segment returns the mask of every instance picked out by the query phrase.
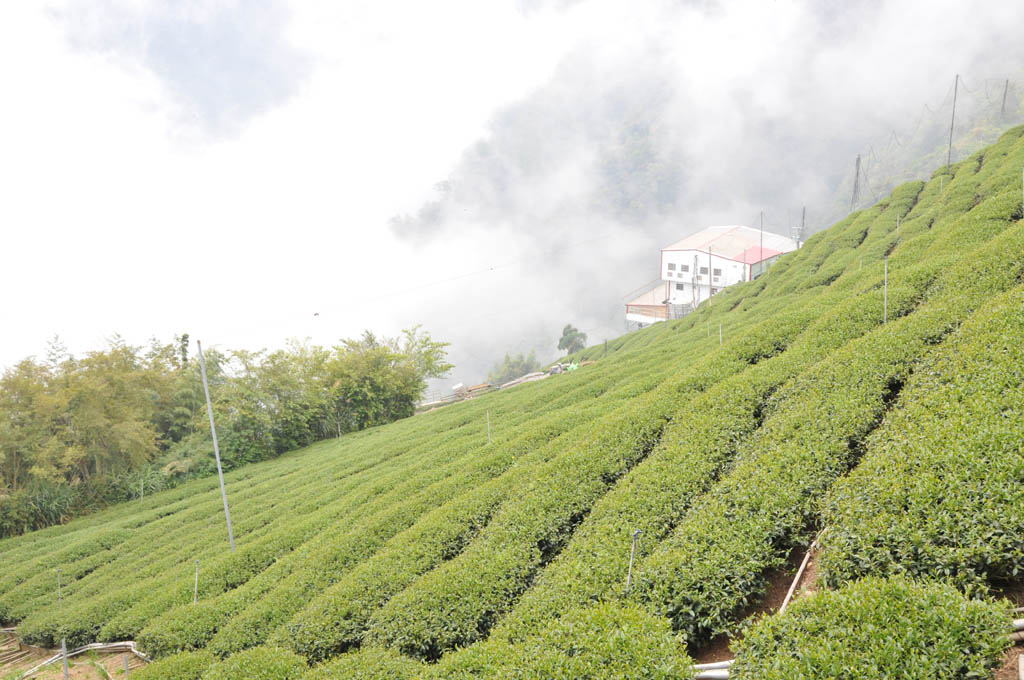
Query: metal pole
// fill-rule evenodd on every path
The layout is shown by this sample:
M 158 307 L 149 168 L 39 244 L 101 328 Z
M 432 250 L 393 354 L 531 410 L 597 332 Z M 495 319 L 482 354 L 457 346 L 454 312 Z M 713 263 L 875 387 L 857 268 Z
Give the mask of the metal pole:
M 851 213 L 855 209 L 857 202 L 859 191 L 859 183 L 861 159 L 860 153 L 856 156 L 855 169 L 855 177 L 850 209 Z
M 949 139 L 949 143 L 947 157 L 947 166 L 949 166 L 951 162 L 951 146 L 952 142 L 955 118 L 955 113 L 958 89 L 959 75 L 957 74 L 955 78 L 954 92 Z
M 709 244 L 708 249 L 708 281 L 709 295 L 708 299 L 710 308 L 712 302 L 711 300 L 712 294 L 711 284 L 712 280 L 712 264 L 711 247 Z
M 69 671 L 67 657 L 66 639 L 62 637 L 61 642 L 61 651 L 63 666 L 63 672 L 65 680 L 69 680 Z
M 487 425 L 487 429 L 488 445 L 492 444 L 491 443 L 490 421 L 489 414 L 489 409 L 487 409 L 486 414 Z
M 1002 103 L 1000 115 L 1000 121 L 1005 117 L 1005 112 L 1007 95 L 1008 91 L 1009 79 L 1007 78 L 1004 84 L 1004 91 L 1002 99 Z
M 195 570 L 194 591 L 193 604 L 197 604 L 198 582 L 198 569 L 199 561 L 197 558 L 195 561 Z
M 883 324 L 887 323 L 887 264 L 888 256 L 886 255 L 884 259 L 884 287 L 883 310 Z
M 129 674 L 129 663 L 127 654 L 123 654 L 123 659 L 125 670 L 125 676 L 127 677 Z
M 631 580 L 635 554 L 635 550 L 637 542 L 638 536 L 642 534 L 642 530 L 635 530 L 632 534 L 632 543 L 631 552 L 627 576 L 626 589 L 628 593 L 631 586 Z
M 60 570 L 58 567 L 57 572 L 57 587 L 58 601 L 59 613 L 62 613 L 62 600 L 61 581 L 61 577 Z
M 226 493 L 224 483 L 218 444 L 215 428 L 204 358 L 200 342 L 197 339 L 197 344 L 200 361 L 201 373 L 206 399 L 216 462 L 220 487 L 229 537 L 230 548 L 233 553 L 235 548 Z

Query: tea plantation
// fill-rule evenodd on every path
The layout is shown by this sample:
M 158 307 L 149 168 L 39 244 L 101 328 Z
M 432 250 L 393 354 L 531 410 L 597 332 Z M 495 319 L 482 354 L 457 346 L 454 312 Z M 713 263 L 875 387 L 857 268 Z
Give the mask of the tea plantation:
M 1024 127 L 1008 131 L 996 144 L 924 181 L 902 185 L 886 199 L 814 236 L 757 280 L 728 288 L 686 318 L 650 327 L 578 353 L 594 362 L 584 368 L 320 444 L 226 476 L 237 550 L 229 552 L 216 478 L 205 479 L 72 522 L 0 542 L 0 619 L 29 644 L 49 647 L 131 639 L 156 661 L 133 678 L 694 678 L 696 658 L 715 636 L 734 635 L 734 678 L 989 678 L 1009 643 L 1013 602 L 1024 590 L 1024 217 L 1021 206 Z M 794 561 L 819 534 L 817 594 L 804 595 L 781 615 L 765 597 L 774 581 L 792 579 Z M 630 583 L 631 539 L 639 530 Z M 56 600 L 57 568 L 62 579 L 62 602 Z

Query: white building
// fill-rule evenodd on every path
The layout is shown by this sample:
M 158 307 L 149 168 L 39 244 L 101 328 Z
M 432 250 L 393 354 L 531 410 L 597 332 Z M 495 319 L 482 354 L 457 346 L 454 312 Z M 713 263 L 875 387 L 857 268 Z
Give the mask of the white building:
M 661 250 L 660 280 L 626 303 L 626 318 L 628 328 L 637 328 L 662 320 L 681 317 L 724 287 L 755 278 L 765 271 L 782 254 L 795 250 L 799 245 L 792 239 L 770 232 L 743 226 L 715 226 L 695 233 Z

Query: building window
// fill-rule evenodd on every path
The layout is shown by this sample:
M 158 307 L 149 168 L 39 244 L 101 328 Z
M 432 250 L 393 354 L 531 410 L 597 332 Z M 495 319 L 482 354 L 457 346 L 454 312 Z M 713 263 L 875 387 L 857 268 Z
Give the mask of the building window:
M 676 269 L 676 265 L 673 263 L 668 263 L 668 269 L 669 271 L 673 271 Z
M 679 291 L 685 290 L 685 284 L 679 283 L 675 283 L 676 290 L 681 290 Z
M 721 276 L 721 272 L 722 273 L 720 268 L 717 268 L 713 269 L 713 276 L 717 277 Z
M 681 265 L 680 266 L 680 271 L 685 272 L 689 272 L 689 267 L 687 264 L 683 264 Z
M 707 275 L 708 271 L 708 267 L 700 267 L 699 271 L 700 275 Z
M 719 288 L 716 288 L 712 287 L 711 290 L 711 295 L 717 294 L 719 292 Z

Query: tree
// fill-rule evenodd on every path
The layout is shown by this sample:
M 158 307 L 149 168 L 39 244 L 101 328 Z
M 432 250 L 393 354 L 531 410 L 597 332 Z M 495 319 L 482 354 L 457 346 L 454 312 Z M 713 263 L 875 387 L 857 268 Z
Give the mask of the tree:
M 367 330 L 358 340 L 345 340 L 336 348 L 327 366 L 333 414 L 337 429 L 342 432 L 357 430 L 410 416 L 414 413 L 415 405 L 427 386 L 426 379 L 446 376 L 453 366 L 445 360 L 447 343 L 434 341 L 417 326 L 403 331 L 401 338 L 379 338 Z
M 562 336 L 558 344 L 558 349 L 566 351 L 567 355 L 581 350 L 586 346 L 587 336 L 569 323 L 563 328 Z
M 503 361 L 495 365 L 487 377 L 488 382 L 499 385 L 540 369 L 542 364 L 536 359 L 533 349 L 528 355 L 519 354 L 515 355 L 505 354 Z

